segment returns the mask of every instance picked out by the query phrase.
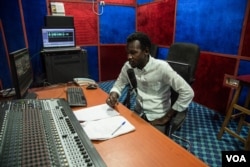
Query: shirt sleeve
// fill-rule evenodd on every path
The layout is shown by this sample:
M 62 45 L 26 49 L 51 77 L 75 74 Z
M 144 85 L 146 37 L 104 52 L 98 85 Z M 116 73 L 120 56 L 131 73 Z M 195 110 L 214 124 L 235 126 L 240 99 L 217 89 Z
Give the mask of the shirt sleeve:
M 127 69 L 131 68 L 130 67 L 127 61 L 122 68 L 120 73 L 118 77 L 110 91 L 110 92 L 114 92 L 118 93 L 119 97 L 121 96 L 121 93 L 124 88 L 127 84 L 129 84 L 128 78 L 127 75 Z
M 168 81 L 173 90 L 175 90 L 179 95 L 175 103 L 173 104 L 172 109 L 176 110 L 177 111 L 181 112 L 187 109 L 192 100 L 194 96 L 194 92 L 190 85 L 178 74 L 175 71 L 171 70 L 167 72 L 166 71 L 168 77 Z

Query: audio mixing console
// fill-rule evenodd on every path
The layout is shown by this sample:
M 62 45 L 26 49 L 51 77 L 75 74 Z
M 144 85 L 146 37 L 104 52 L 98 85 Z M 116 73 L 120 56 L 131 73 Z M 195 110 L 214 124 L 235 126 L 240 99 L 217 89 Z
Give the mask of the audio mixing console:
M 19 99 L 21 100 L 4 101 L 0 103 L 0 166 L 9 167 L 26 166 L 24 167 L 43 166 L 53 166 L 57 167 L 61 166 L 65 167 L 69 166 L 90 167 L 99 167 L 106 166 L 104 162 L 80 125 L 66 101 L 62 99 L 46 99 L 42 100 L 28 99 Z

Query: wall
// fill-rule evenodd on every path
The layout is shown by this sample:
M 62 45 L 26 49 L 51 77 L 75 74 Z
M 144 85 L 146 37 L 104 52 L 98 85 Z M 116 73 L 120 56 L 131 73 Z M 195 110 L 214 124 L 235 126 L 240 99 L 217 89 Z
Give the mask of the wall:
M 98 81 L 102 81 L 115 79 L 122 65 L 126 59 L 125 46 L 127 36 L 132 32 L 137 30 L 145 32 L 150 36 L 153 42 L 159 46 L 157 59 L 166 59 L 169 46 L 174 42 L 190 42 L 198 44 L 201 50 L 201 54 L 196 74 L 196 80 L 193 86 L 195 93 L 195 101 L 220 112 L 225 113 L 229 101 L 232 95 L 232 91 L 229 88 L 223 87 L 223 82 L 224 74 L 238 75 L 250 73 L 250 65 L 249 67 L 250 53 L 249 47 L 250 39 L 250 21 L 249 2 L 246 0 L 237 1 L 233 0 L 206 0 L 202 1 L 198 0 L 140 0 L 136 1 L 132 0 L 105 0 L 104 11 L 102 15 L 96 15 L 93 11 L 93 7 L 97 12 L 101 12 L 101 7 L 96 4 L 96 0 L 93 6 L 92 0 L 56 0 L 58 1 L 42 0 L 33 1 L 25 0 L 4 0 L 0 2 L 1 9 L 0 10 L 0 47 L 1 71 L 0 75 L 4 88 L 12 86 L 8 68 L 8 53 L 24 46 L 29 47 L 35 74 L 37 82 L 43 77 L 44 70 L 41 63 L 40 55 L 40 51 L 42 47 L 41 41 L 40 30 L 44 23 L 43 17 L 51 12 L 49 2 L 64 2 L 66 15 L 74 15 L 77 38 L 77 45 L 88 50 L 88 60 L 90 77 Z

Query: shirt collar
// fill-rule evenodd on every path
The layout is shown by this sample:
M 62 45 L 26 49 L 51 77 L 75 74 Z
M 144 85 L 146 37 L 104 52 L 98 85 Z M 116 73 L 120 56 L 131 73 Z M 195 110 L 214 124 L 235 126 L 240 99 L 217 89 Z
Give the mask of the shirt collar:
M 145 72 L 150 71 L 148 70 L 152 67 L 153 57 L 152 59 L 151 55 L 149 55 L 149 60 L 142 70 L 141 70 L 137 68 L 139 70 Z

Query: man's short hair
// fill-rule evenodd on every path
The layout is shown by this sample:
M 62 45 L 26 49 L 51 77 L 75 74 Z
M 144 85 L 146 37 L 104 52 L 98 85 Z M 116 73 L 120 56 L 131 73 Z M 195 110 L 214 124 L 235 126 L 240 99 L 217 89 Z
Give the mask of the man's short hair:
M 127 43 L 129 43 L 135 40 L 136 40 L 140 41 L 141 49 L 141 50 L 145 50 L 147 47 L 150 51 L 151 47 L 151 41 L 149 37 L 144 33 L 140 32 L 137 32 L 130 34 L 127 39 Z

